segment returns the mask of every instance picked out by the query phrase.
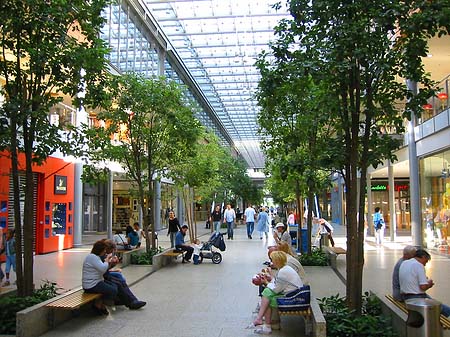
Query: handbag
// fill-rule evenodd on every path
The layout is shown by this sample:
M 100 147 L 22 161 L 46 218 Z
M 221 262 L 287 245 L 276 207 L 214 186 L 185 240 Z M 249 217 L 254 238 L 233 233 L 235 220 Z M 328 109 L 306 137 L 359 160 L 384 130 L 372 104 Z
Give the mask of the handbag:
M 285 295 L 285 296 L 277 298 L 278 310 L 282 312 L 289 311 L 300 311 L 308 309 L 310 305 L 310 298 L 311 294 L 309 285 L 305 285 L 290 292 Z

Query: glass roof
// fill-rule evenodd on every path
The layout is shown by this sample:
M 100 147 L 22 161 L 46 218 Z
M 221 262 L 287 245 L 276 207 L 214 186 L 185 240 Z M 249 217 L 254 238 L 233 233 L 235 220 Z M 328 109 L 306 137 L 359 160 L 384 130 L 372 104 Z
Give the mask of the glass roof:
M 241 154 L 247 162 L 250 168 L 264 168 L 264 159 L 259 146 L 260 139 L 257 133 L 257 116 L 259 109 L 253 97 L 260 77 L 259 71 L 254 65 L 257 55 L 263 50 L 268 50 L 268 42 L 274 38 L 273 27 L 283 18 L 289 17 L 286 8 L 277 11 L 271 7 L 277 0 L 143 0 L 169 40 L 173 49 L 177 52 L 213 107 Z

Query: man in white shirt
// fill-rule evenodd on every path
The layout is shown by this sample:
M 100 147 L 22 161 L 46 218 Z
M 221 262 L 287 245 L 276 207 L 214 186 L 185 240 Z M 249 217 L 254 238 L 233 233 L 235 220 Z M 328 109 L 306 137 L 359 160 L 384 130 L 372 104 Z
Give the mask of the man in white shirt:
M 254 208 L 249 204 L 244 213 L 244 220 L 246 224 L 247 230 L 247 234 L 249 239 L 252 239 L 252 234 L 254 230 L 255 212 Z
M 236 215 L 234 209 L 231 208 L 231 204 L 227 204 L 227 207 L 224 213 L 224 217 L 223 222 L 226 222 L 227 224 L 227 231 L 228 239 L 229 239 L 233 240 L 234 232 L 234 222 L 236 218 Z
M 428 252 L 422 249 L 418 249 L 414 258 L 404 261 L 400 266 L 399 273 L 400 289 L 401 295 L 404 300 L 415 298 L 430 298 L 430 296 L 426 294 L 426 291 L 435 285 L 432 279 L 428 279 L 425 273 L 425 266 L 431 258 Z M 444 304 L 441 304 L 441 314 L 450 317 L 450 307 Z

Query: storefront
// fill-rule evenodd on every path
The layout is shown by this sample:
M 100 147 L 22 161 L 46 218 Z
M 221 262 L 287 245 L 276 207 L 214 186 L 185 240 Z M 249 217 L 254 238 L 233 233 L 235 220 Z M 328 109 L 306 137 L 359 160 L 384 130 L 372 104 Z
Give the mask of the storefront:
M 37 254 L 43 254 L 73 247 L 73 232 L 74 166 L 72 163 L 68 163 L 61 159 L 49 157 L 43 165 L 39 166 L 33 166 L 33 175 L 35 186 L 33 193 L 34 202 L 33 207 L 34 241 L 35 245 L 34 250 Z M 5 152 L 0 157 L 0 166 L 2 170 L 0 177 L 0 225 L 4 228 L 14 228 L 14 223 L 12 180 L 10 175 L 11 165 L 10 160 Z M 24 190 L 25 179 L 24 172 L 20 172 L 20 190 Z M 21 153 L 19 156 L 19 167 L 24 168 L 24 157 Z M 23 211 L 25 196 L 21 191 L 20 198 L 21 210 Z
M 422 226 L 424 233 L 424 239 L 429 249 L 434 247 L 445 250 L 448 249 L 448 238 L 450 223 L 450 150 L 446 150 L 423 158 L 419 160 L 420 170 L 421 200 L 422 222 Z

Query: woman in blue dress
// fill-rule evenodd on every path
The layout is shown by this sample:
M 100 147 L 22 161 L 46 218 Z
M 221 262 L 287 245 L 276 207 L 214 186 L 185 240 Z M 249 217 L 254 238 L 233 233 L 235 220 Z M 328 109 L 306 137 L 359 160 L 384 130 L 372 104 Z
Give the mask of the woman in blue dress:
M 260 235 L 260 239 L 262 239 L 264 234 L 267 240 L 268 236 L 269 228 L 269 217 L 263 206 L 262 208 L 258 215 L 257 224 L 257 231 L 259 231 Z

